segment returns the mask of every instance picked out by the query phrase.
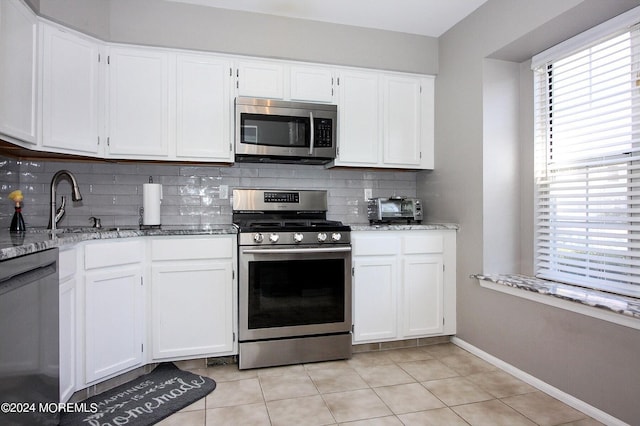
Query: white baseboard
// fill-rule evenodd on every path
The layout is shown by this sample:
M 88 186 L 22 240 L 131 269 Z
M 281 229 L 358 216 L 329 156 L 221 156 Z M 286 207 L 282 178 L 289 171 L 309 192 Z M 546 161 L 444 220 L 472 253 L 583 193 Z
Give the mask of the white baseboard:
M 609 414 L 590 405 L 561 390 L 556 388 L 529 374 L 489 354 L 457 337 L 453 336 L 451 342 L 512 375 L 545 393 L 578 410 L 588 415 L 594 419 L 609 426 L 629 426 L 628 424 L 614 417 Z

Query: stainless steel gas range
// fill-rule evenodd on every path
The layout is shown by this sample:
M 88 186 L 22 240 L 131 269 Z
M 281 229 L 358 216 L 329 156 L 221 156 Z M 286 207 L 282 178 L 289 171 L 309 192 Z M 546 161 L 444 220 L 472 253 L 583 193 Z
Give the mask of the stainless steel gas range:
M 238 226 L 239 298 L 239 369 L 349 358 L 351 355 L 351 259 L 350 228 L 340 222 L 326 220 L 327 202 L 327 191 L 309 190 L 270 190 L 236 189 L 233 193 L 233 222 Z

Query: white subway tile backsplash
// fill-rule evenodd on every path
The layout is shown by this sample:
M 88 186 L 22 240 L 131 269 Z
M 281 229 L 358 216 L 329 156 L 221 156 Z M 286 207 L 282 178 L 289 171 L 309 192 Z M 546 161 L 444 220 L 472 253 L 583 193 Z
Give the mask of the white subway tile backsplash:
M 139 210 L 142 205 L 142 186 L 152 176 L 154 182 L 163 184 L 163 198 L 161 210 L 161 222 L 166 225 L 194 225 L 227 224 L 231 222 L 231 191 L 236 188 L 299 189 L 328 189 L 328 218 L 352 224 L 367 222 L 365 201 L 363 197 L 363 188 L 372 188 L 373 196 L 416 195 L 416 172 L 346 169 L 326 169 L 322 166 L 308 166 L 281 164 L 238 164 L 231 166 L 183 165 L 139 163 L 37 161 L 22 161 L 0 157 L 0 203 L 0 227 L 8 228 L 13 212 L 12 204 L 5 198 L 12 190 L 21 189 L 25 195 L 25 205 L 23 212 L 28 227 L 44 227 L 48 224 L 50 180 L 55 172 L 62 169 L 70 170 L 77 177 L 83 197 L 80 203 L 71 203 L 71 186 L 67 180 L 60 181 L 58 188 L 58 204 L 61 196 L 67 197 L 66 214 L 59 226 L 88 226 L 90 216 L 100 216 L 103 226 L 137 226 L 139 222 Z M 230 199 L 220 199 L 220 185 L 227 185 Z

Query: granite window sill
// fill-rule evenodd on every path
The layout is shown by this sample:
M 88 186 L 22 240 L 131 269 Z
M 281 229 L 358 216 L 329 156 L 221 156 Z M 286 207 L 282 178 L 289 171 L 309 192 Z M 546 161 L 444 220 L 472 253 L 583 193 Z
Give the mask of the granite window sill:
M 498 274 L 492 275 L 474 274 L 470 277 L 478 279 L 481 286 L 531 300 L 587 315 L 640 330 L 640 299 L 612 294 L 523 275 L 515 274 Z

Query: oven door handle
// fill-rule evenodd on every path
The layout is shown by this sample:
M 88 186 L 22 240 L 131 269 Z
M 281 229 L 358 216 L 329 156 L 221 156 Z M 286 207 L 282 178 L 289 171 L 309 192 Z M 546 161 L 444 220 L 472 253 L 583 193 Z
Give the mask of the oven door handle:
M 280 249 L 243 249 L 241 254 L 295 254 L 300 253 L 304 254 L 319 253 L 333 253 L 350 252 L 352 247 L 325 247 L 323 248 L 302 248 Z

